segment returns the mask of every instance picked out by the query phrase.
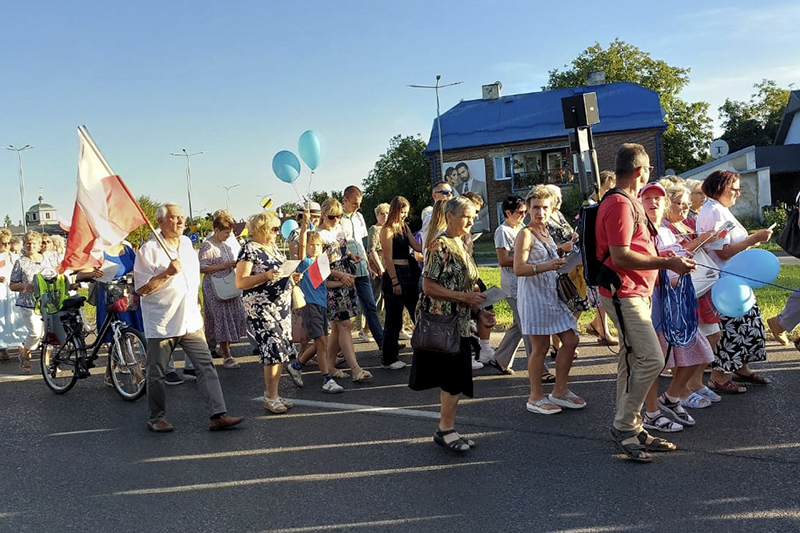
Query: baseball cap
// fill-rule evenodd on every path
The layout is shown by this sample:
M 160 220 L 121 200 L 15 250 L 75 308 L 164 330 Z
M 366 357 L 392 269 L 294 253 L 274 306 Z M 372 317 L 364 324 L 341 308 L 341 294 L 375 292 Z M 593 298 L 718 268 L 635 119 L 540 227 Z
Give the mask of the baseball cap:
M 640 189 L 637 196 L 640 198 L 648 191 L 654 191 L 657 195 L 667 197 L 666 191 L 663 186 L 658 183 L 650 182 Z

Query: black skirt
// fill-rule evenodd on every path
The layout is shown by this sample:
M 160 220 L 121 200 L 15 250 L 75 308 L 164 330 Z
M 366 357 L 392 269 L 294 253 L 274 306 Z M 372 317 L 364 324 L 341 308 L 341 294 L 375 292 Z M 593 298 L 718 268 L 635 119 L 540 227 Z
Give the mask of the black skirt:
M 473 388 L 470 343 L 469 338 L 461 337 L 460 352 L 453 354 L 448 354 L 415 349 L 413 353 L 413 359 L 408 386 L 413 390 L 425 390 L 433 388 L 439 388 L 452 395 L 463 394 L 468 397 L 473 397 Z

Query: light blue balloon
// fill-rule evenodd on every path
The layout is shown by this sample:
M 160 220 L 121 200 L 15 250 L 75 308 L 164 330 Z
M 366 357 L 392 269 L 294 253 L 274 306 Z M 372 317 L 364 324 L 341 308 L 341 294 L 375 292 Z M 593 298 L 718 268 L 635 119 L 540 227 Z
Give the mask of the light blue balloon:
M 275 154 L 272 161 L 272 168 L 275 175 L 282 181 L 289 184 L 294 182 L 299 176 L 301 168 L 300 163 L 296 155 L 290 151 L 286 150 L 282 150 Z
M 743 316 L 748 313 L 755 303 L 755 298 L 752 288 L 740 278 L 733 276 L 726 276 L 720 278 L 713 286 L 711 290 L 711 299 L 716 309 L 723 315 L 734 318 Z
M 301 158 L 312 171 L 316 169 L 319 166 L 321 157 L 320 150 L 320 141 L 315 132 L 311 130 L 308 130 L 302 133 L 298 142 L 298 150 Z
M 290 218 L 290 219 L 285 220 L 281 227 L 281 234 L 284 239 L 288 239 L 291 232 L 299 227 L 298 221 Z
M 737 254 L 724 266 L 723 271 L 726 275 L 739 276 L 744 276 L 751 279 L 740 279 L 754 289 L 764 286 L 768 283 L 772 283 L 778 276 L 780 272 L 780 264 L 778 258 L 772 253 L 766 250 L 758 249 L 748 249 Z

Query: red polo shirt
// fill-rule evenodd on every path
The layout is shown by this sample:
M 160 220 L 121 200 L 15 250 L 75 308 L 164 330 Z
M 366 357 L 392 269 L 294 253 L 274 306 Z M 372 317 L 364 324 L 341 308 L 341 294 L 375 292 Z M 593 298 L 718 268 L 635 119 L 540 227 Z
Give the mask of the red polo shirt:
M 595 228 L 597 249 L 596 250 L 597 258 L 602 259 L 607 252 L 610 246 L 628 246 L 632 251 L 651 256 L 658 256 L 653 236 L 646 223 L 647 219 L 640 202 L 619 194 L 613 194 L 603 199 L 598 209 L 597 223 Z M 616 267 L 609 256 L 605 264 L 621 277 L 622 284 L 617 293 L 620 298 L 631 297 L 651 297 L 658 274 L 658 270 L 627 270 Z M 610 291 L 602 287 L 598 290 L 602 296 L 611 297 Z

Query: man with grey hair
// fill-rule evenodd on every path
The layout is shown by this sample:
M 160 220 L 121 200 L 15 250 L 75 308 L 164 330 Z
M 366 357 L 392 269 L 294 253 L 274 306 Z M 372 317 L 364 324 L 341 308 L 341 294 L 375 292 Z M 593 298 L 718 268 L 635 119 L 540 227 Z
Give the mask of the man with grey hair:
M 174 427 L 165 419 L 166 398 L 165 391 L 165 372 L 167 363 L 173 351 L 180 346 L 196 370 L 198 386 L 210 419 L 209 429 L 213 431 L 230 428 L 240 423 L 244 417 L 228 417 L 220 382 L 203 331 L 203 322 L 198 300 L 200 281 L 199 260 L 190 240 L 184 236 L 184 216 L 179 204 L 167 203 L 158 207 L 157 216 L 161 238 L 169 252 L 153 237 L 143 244 L 137 254 L 134 267 L 134 280 L 136 291 L 141 297 L 141 306 L 147 343 L 147 384 L 149 415 L 147 428 L 158 433 L 174 431 Z

